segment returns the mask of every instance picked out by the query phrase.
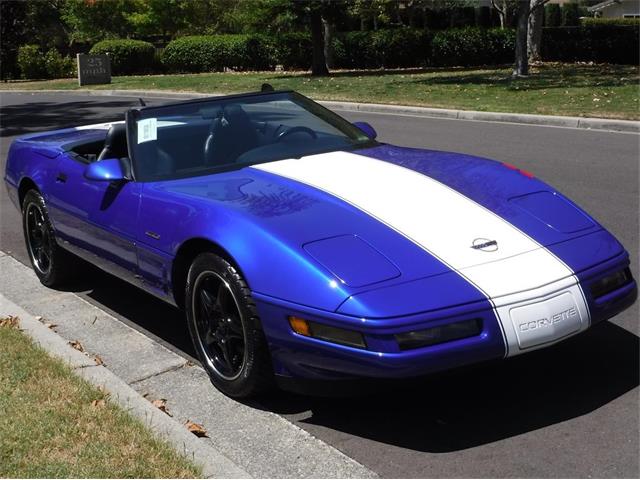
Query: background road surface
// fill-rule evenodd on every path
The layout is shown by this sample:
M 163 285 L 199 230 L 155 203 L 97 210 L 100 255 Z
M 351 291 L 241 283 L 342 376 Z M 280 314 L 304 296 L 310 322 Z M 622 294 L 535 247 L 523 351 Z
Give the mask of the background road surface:
M 368 396 L 324 399 L 279 393 L 252 406 L 274 411 L 385 477 L 639 477 L 639 370 L 638 303 L 618 317 L 560 345 L 502 362 L 432 378 L 384 386 Z M 633 274 L 638 277 L 639 136 L 635 134 L 376 114 L 347 113 L 347 119 L 368 121 L 380 132 L 379 140 L 402 145 L 463 152 L 508 162 L 528 170 L 575 200 L 618 237 L 631 253 Z M 89 96 L 80 94 L 2 94 L 1 99 L 0 167 L 3 171 L 11 138 L 22 133 L 121 119 L 125 109 L 138 103 L 134 98 Z M 72 287 L 82 297 L 188 358 L 192 353 L 187 331 L 178 311 L 106 274 L 97 274 Z M 0 195 L 0 248 L 28 265 L 19 216 L 2 187 Z M 149 104 L 165 102 L 155 98 Z

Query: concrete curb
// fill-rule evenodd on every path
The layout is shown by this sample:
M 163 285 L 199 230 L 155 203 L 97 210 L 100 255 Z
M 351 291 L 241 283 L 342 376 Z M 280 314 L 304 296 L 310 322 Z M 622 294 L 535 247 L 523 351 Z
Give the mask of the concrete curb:
M 319 101 L 319 103 L 331 109 L 368 113 L 372 113 L 453 119 L 461 120 L 495 122 L 594 130 L 599 130 L 632 133 L 640 133 L 640 121 L 634 121 L 598 118 L 506 113 L 448 109 L 412 106 L 330 101 Z M 108 96 L 181 99 L 200 98 L 220 96 L 224 94 L 183 92 L 154 90 L 98 90 L 81 89 L 77 90 L 0 90 L 0 94 L 7 93 L 27 93 L 31 94 L 44 93 L 70 94 L 79 93 L 96 96 Z
M 376 474 L 335 447 L 324 442 L 258 402 L 242 403 L 225 396 L 213 387 L 203 367 L 188 363 L 185 357 L 148 331 L 134 328 L 124 319 L 120 319 L 90 302 L 82 294 L 48 289 L 41 284 L 31 269 L 10 255 L 0 251 L 0 313 L 9 313 L 26 318 L 41 316 L 55 325 L 55 334 L 35 320 L 37 327 L 45 328 L 47 337 L 65 354 L 71 355 L 66 361 L 90 381 L 106 384 L 109 391 L 121 392 L 110 385 L 114 382 L 124 389 L 120 395 L 135 415 L 137 410 L 146 423 L 152 414 L 162 423 L 157 427 L 160 435 L 168 431 L 168 439 L 182 452 L 189 445 L 193 452 L 186 451 L 194 460 L 212 458 L 217 470 L 204 470 L 214 476 L 269 478 L 376 478 Z M 187 432 L 183 425 L 188 419 L 201 424 L 210 434 L 210 438 L 198 438 Z M 167 407 L 174 417 L 167 417 L 144 399 L 131 393 L 131 389 L 149 399 L 166 399 Z M 80 341 L 88 355 L 70 349 L 65 341 Z M 209 449 L 194 451 L 198 445 L 184 444 L 185 440 L 207 445 Z M 92 360 L 98 354 L 104 365 L 98 368 Z M 170 421 L 178 430 L 166 430 L 163 424 Z M 313 416 L 312 412 L 301 412 L 301 418 Z M 94 379 L 95 374 L 104 376 L 109 373 L 108 378 Z M 222 465 L 227 473 L 219 473 Z M 161 322 L 174 320 L 158 318 Z
M 76 374 L 95 386 L 102 387 L 110 394 L 110 398 L 135 417 L 140 420 L 157 435 L 200 466 L 206 478 L 250 478 L 249 474 L 215 449 L 192 434 L 181 424 L 156 408 L 122 380 L 102 365 L 97 365 L 92 358 L 72 348 L 64 339 L 21 308 L 0 294 L 0 314 L 20 317 L 20 328 L 38 344 L 53 356 L 62 360 L 72 368 Z

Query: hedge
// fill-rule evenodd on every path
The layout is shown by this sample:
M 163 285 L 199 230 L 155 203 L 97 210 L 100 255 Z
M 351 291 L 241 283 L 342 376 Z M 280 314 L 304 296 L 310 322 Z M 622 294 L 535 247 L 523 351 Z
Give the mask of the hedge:
M 112 40 L 104 40 L 97 43 L 90 50 L 89 54 L 108 54 L 110 57 L 112 74 L 117 75 L 127 75 L 139 73 L 151 73 L 155 68 L 154 56 L 155 52 L 155 47 L 150 43 L 138 40 L 124 39 L 114 39 Z
M 638 40 L 640 33 L 640 25 L 622 26 L 621 25 L 600 25 L 573 27 L 551 27 L 543 29 L 542 56 L 544 60 L 569 62 L 582 61 L 590 61 L 598 63 L 630 64 L 637 65 L 640 57 L 640 51 Z
M 56 49 L 51 49 L 44 54 L 37 45 L 24 45 L 19 48 L 17 56 L 17 64 L 22 78 L 31 79 L 67 78 L 75 75 L 75 61 L 69 57 L 63 57 Z
M 582 17 L 581 20 L 581 24 L 587 26 L 614 25 L 620 25 L 627 26 L 640 25 L 640 18 L 614 18 L 592 17 Z
M 562 12 L 561 8 L 559 4 L 548 4 L 544 7 L 545 19 L 544 26 L 553 27 L 558 27 L 562 25 Z
M 196 73 L 202 72 L 223 71 L 225 67 L 241 70 L 262 70 L 271 68 L 274 56 L 271 43 L 264 37 L 260 35 L 211 35 L 209 36 L 188 36 L 179 38 L 170 42 L 163 52 L 162 60 L 164 64 L 170 71 Z
M 419 29 L 405 28 L 371 31 L 360 31 L 348 32 L 338 35 L 334 47 L 341 47 L 342 51 L 336 52 L 335 59 L 335 66 L 339 68 L 383 68 L 416 67 L 427 65 L 430 55 L 430 48 L 432 35 L 427 31 Z
M 431 47 L 432 51 L 432 66 L 471 66 L 512 63 L 514 59 L 515 45 L 515 31 L 508 29 L 484 29 L 469 27 L 468 28 L 444 30 L 436 33 L 433 39 Z
M 311 35 L 307 33 L 297 32 L 281 34 L 272 38 L 270 42 L 274 65 L 283 65 L 284 69 L 308 69 L 311 67 L 312 59 L 311 53 L 312 47 Z
M 510 29 L 468 27 L 434 32 L 422 29 L 404 28 L 337 33 L 333 39 L 334 57 L 334 68 L 362 69 L 437 66 L 466 66 L 510 64 L 514 61 L 515 31 Z M 312 47 L 310 34 L 301 32 L 276 35 L 219 35 L 182 37 L 169 43 L 161 56 L 162 66 L 172 72 L 192 73 L 222 71 L 226 68 L 237 70 L 267 70 L 281 64 L 285 69 L 309 69 L 311 65 Z M 618 25 L 604 22 L 577 27 L 547 27 L 543 28 L 542 55 L 544 60 L 557 61 L 587 61 L 630 64 L 638 64 L 638 36 L 640 24 Z M 150 70 L 159 71 L 160 60 L 156 59 L 153 47 L 148 43 L 129 40 L 109 40 L 95 45 L 90 52 L 108 52 L 112 57 L 114 74 L 123 74 Z M 41 68 L 36 65 L 28 68 Z

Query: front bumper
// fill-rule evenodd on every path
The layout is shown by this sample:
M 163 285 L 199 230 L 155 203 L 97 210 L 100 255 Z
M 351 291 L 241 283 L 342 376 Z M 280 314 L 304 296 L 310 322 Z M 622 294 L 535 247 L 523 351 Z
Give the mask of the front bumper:
M 403 378 L 419 376 L 500 358 L 549 346 L 585 330 L 590 326 L 613 316 L 633 304 L 637 296 L 637 286 L 634 280 L 599 298 L 594 298 L 591 293 L 591 284 L 629 265 L 628 256 L 623 254 L 590 268 L 568 279 L 553 283 L 526 296 L 518 294 L 516 303 L 503 299 L 502 303 L 485 301 L 408 316 L 382 319 L 363 319 L 336 313 L 317 310 L 260 295 L 254 294 L 264 331 L 269 343 L 276 374 L 280 376 L 316 380 L 336 380 L 354 378 Z M 514 341 L 502 327 L 496 315 L 512 308 L 551 298 L 571 289 L 581 292 L 587 310 L 585 319 L 580 327 L 568 333 L 562 331 L 554 338 L 531 347 L 514 346 Z M 468 319 L 481 319 L 482 329 L 479 335 L 421 348 L 401 351 L 396 340 L 396 334 L 440 326 Z M 312 321 L 361 332 L 366 340 L 367 349 L 354 348 L 307 337 L 294 333 L 286 319 L 290 316 L 296 316 Z

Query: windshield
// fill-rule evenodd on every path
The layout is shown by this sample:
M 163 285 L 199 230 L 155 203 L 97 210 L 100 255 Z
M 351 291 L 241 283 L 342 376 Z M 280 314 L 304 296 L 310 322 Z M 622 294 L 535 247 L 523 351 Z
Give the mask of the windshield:
M 291 92 L 276 93 L 192 102 L 130 111 L 128 117 L 129 139 L 136 180 L 148 181 L 203 175 L 255 164 L 337 150 L 351 150 L 371 145 L 373 141 L 358 128 L 339 116 L 301 95 Z

